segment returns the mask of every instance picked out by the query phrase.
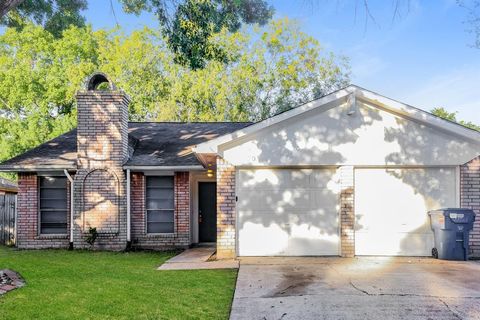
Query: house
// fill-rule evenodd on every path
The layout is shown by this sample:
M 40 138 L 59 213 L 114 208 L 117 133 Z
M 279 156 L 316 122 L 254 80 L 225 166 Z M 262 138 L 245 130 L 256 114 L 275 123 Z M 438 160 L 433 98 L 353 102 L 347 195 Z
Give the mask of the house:
M 468 207 L 480 212 L 480 133 L 356 86 L 350 86 L 255 124 L 247 123 L 144 123 L 128 122 L 128 96 L 114 86 L 104 74 L 98 73 L 90 78 L 85 89 L 77 93 L 78 125 L 76 129 L 1 164 L 0 170 L 19 172 L 17 243 L 18 248 L 86 248 L 85 236 L 93 226 L 100 233 L 96 245 L 99 249 L 120 250 L 130 247 L 160 249 L 185 247 L 202 242 L 216 242 L 218 259 L 239 256 L 322 256 L 387 255 L 430 256 L 434 241 L 426 211 L 442 207 Z M 480 221 L 476 221 L 471 237 L 471 250 L 474 255 L 480 256 Z M 108 82 L 109 90 L 97 90 L 98 84 Z

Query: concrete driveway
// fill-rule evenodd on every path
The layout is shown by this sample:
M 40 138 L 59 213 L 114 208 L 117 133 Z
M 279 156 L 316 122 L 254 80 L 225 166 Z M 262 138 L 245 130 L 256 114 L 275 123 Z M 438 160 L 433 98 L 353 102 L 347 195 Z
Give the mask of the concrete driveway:
M 375 319 L 391 319 L 480 319 L 480 262 L 448 262 L 430 259 L 406 258 L 357 258 L 353 259 L 331 258 L 243 258 L 240 262 L 240 267 L 231 315 L 231 319 L 358 319 L 366 320 Z

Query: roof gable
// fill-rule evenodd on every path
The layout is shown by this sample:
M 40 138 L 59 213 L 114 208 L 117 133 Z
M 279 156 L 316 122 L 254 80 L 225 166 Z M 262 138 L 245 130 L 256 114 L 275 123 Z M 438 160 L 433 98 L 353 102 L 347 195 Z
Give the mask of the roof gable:
M 480 142 L 480 132 L 441 118 L 422 110 L 386 97 L 376 93 L 354 85 L 349 86 L 317 99 L 247 127 L 196 146 L 194 150 L 197 154 L 206 153 L 218 153 L 222 145 L 227 145 L 232 141 L 239 139 L 244 139 L 261 131 L 269 127 L 277 125 L 285 121 L 292 121 L 292 119 L 300 116 L 305 113 L 314 110 L 321 112 L 328 110 L 334 106 L 338 106 L 348 102 L 350 108 L 354 108 L 357 100 L 363 101 L 369 103 L 374 107 L 380 108 L 388 111 L 410 120 L 432 127 L 473 142 Z

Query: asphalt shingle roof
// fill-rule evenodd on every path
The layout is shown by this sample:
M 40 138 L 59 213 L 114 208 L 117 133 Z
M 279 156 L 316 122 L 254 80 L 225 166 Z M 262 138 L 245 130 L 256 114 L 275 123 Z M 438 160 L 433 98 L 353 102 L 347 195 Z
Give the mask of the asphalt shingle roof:
M 129 150 L 130 156 L 125 165 L 132 166 L 178 166 L 199 165 L 199 162 L 191 150 L 193 146 L 220 136 L 243 128 L 251 124 L 247 122 L 195 122 L 191 123 L 181 122 L 129 122 Z M 0 169 L 10 169 L 15 167 L 56 168 L 75 168 L 77 155 L 76 128 L 54 139 L 44 143 L 22 154 L 0 164 Z

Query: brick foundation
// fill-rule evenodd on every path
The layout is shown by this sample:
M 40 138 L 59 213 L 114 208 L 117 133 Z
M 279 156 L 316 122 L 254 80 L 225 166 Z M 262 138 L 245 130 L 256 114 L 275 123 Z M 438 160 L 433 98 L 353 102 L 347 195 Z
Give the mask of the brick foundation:
M 159 234 L 151 235 L 147 234 L 145 208 L 145 176 L 141 173 L 132 173 L 131 178 L 131 222 L 132 226 L 131 237 L 133 247 L 145 249 L 156 249 L 160 250 L 180 248 L 187 248 L 190 244 L 190 185 L 188 172 L 176 172 L 174 179 L 175 215 L 174 219 L 175 223 L 175 234 L 157 235 Z
M 461 207 L 473 209 L 477 215 L 474 227 L 470 234 L 470 253 L 472 257 L 480 257 L 480 155 L 460 167 L 460 202 Z
M 235 168 L 222 159 L 217 156 L 217 170 L 216 174 L 217 180 L 217 259 L 225 259 L 232 258 L 236 256 L 235 246 L 236 242 L 236 233 L 235 228 L 236 222 L 236 206 L 235 183 Z

